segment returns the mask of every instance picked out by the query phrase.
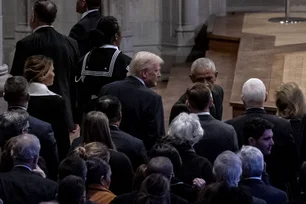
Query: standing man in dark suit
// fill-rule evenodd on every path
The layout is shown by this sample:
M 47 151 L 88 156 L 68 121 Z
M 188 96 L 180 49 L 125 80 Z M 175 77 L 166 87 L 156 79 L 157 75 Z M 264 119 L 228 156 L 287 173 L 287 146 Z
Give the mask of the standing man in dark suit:
M 237 136 L 235 130 L 232 126 L 218 120 L 211 116 L 208 108 L 212 106 L 213 102 L 211 91 L 207 85 L 203 83 L 196 83 L 192 88 L 188 89 L 186 94 L 187 98 L 187 105 L 190 112 L 198 115 L 201 125 L 205 132 L 203 137 L 194 147 L 197 154 L 206 158 L 212 163 L 214 163 L 214 161 L 218 155 L 227 150 L 235 152 L 239 150 L 238 145 Z
M 157 139 L 165 134 L 164 123 L 164 116 L 162 100 L 161 96 L 154 92 L 149 88 L 155 87 L 161 75 L 160 72 L 160 66 L 164 61 L 158 56 L 152 53 L 143 51 L 136 53 L 131 62 L 127 79 L 108 84 L 103 87 L 100 92 L 100 96 L 109 95 L 116 96 L 120 101 L 122 105 L 122 120 L 120 126 L 122 130 L 140 139 L 144 142 L 146 149 L 150 150 L 155 143 Z
M 128 156 L 133 166 L 135 171 L 141 164 L 147 164 L 148 160 L 147 154 L 143 142 L 139 139 L 128 134 L 120 130 L 119 128 L 122 118 L 121 107 L 121 103 L 116 97 L 112 96 L 104 96 L 99 98 L 96 110 L 105 113 L 109 120 L 110 130 L 111 136 L 114 143 L 118 151 L 122 152 Z
M 89 32 L 97 27 L 98 22 L 102 16 L 99 10 L 99 9 L 101 5 L 101 0 L 77 0 L 76 7 L 76 12 L 82 14 L 82 16 L 79 22 L 73 26 L 69 34 L 69 36 L 77 41 L 80 54 L 81 58 L 83 56 L 93 48 L 92 44 L 90 43 Z
M 39 139 L 41 146 L 40 156 L 44 159 L 47 165 L 48 173 L 48 178 L 57 181 L 57 171 L 59 163 L 57 145 L 52 128 L 51 124 L 45 122 L 31 116 L 29 118 L 29 128 L 28 133 L 35 135 Z M 4 98 L 8 105 L 8 110 L 19 109 L 23 110 L 27 110 L 27 105 L 30 97 L 28 91 L 28 84 L 27 80 L 23 77 L 19 76 L 14 76 L 16 77 L 11 77 L 6 80 L 4 87 Z
M 12 148 L 11 153 L 14 165 L 13 169 L 9 172 L 0 174 L 0 196 L 4 203 L 9 203 L 28 204 L 39 203 L 43 201 L 48 201 L 56 199 L 57 189 L 57 183 L 48 179 L 44 178 L 40 175 L 34 171 L 37 167 L 38 157 L 39 159 L 40 144 L 38 139 L 33 135 L 26 134 L 17 137 L 15 143 Z
M 242 162 L 242 178 L 239 184 L 239 187 L 250 193 L 253 196 L 265 200 L 267 204 L 286 203 L 288 202 L 288 198 L 285 192 L 274 187 L 266 184 L 262 181 L 261 177 L 264 170 L 264 161 L 262 152 L 258 149 L 254 147 L 250 146 L 243 146 L 241 150 L 238 154 Z
M 218 120 L 222 120 L 223 106 L 223 100 L 224 92 L 222 87 L 216 84 L 215 83 L 216 80 L 218 75 L 215 65 L 213 61 L 207 58 L 199 58 L 191 65 L 191 69 L 190 78 L 193 83 L 197 83 L 196 82 L 208 84 L 212 91 L 213 104 L 209 107 L 211 116 Z M 186 105 L 186 99 L 187 101 L 186 93 L 184 93 L 180 98 L 173 106 L 171 110 L 170 116 L 169 123 L 177 116 L 182 112 L 184 112 L 191 113 Z
M 291 129 L 289 121 L 286 120 L 277 116 L 268 114 L 264 109 L 264 103 L 267 97 L 266 88 L 263 82 L 259 79 L 255 78 L 252 78 L 244 83 L 242 90 L 242 100 L 245 106 L 246 110 L 244 114 L 226 122 L 234 127 L 236 131 L 238 138 L 238 143 L 240 148 L 244 143 L 243 137 L 248 137 L 243 135 L 243 129 L 246 122 L 249 118 L 257 117 L 265 119 L 273 124 L 273 137 L 274 145 L 271 151 L 271 155 L 265 155 L 265 159 L 267 166 L 267 172 L 270 177 L 271 185 L 283 190 L 290 188 L 291 183 L 296 180 L 296 176 L 298 161 L 297 149 L 295 145 L 294 140 L 291 134 Z
M 57 7 L 51 0 L 39 0 L 34 3 L 30 24 L 33 34 L 30 35 L 17 42 L 15 54 L 11 71 L 12 75 L 17 76 L 15 75 L 23 76 L 25 60 L 32 55 L 44 55 L 51 58 L 54 63 L 54 70 L 55 76 L 53 85 L 49 87 L 51 91 L 62 96 L 65 101 L 66 109 L 66 119 L 70 131 L 74 130 L 75 126 L 73 121 L 72 110 L 75 106 L 75 87 L 74 78 L 76 65 L 79 59 L 79 55 L 77 43 L 76 41 L 59 33 L 53 28 L 52 24 L 55 20 L 57 12 Z

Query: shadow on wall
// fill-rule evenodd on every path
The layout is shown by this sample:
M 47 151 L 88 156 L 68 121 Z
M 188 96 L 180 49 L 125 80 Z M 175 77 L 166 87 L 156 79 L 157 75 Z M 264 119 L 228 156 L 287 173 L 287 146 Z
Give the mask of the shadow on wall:
M 191 63 L 197 59 L 203 57 L 205 57 L 205 54 L 208 49 L 208 39 L 207 30 L 207 26 L 208 25 L 204 24 L 196 35 L 196 36 L 194 39 L 194 45 L 186 60 L 186 63 Z

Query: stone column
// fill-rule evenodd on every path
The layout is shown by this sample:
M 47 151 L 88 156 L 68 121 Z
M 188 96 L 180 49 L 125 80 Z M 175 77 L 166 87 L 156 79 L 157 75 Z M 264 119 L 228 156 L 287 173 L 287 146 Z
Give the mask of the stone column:
M 121 21 L 121 27 L 122 37 L 120 49 L 121 49 L 123 53 L 131 57 L 132 57 L 134 53 L 133 50 L 133 36 L 130 23 L 130 14 L 132 11 L 130 3 L 130 0 L 123 0 L 122 5 L 123 3 L 123 10 L 122 8 L 123 15 Z
M 189 54 L 194 44 L 195 30 L 199 22 L 199 0 L 179 0 L 179 22 L 176 30 L 177 34 L 178 44 L 177 61 L 180 62 L 184 62 Z
M 210 0 L 210 14 L 214 14 L 218 16 L 225 16 L 227 12 L 227 0 Z
M 17 0 L 16 3 L 16 12 L 17 16 L 16 19 L 15 38 L 16 42 L 21 39 L 32 33 L 32 32 L 29 26 L 29 22 L 32 8 L 33 0 Z

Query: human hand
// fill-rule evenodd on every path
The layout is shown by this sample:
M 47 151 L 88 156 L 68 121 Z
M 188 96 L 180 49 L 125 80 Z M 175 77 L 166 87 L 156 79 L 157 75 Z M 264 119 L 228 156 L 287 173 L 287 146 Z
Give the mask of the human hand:
M 42 170 L 37 164 L 35 169 L 33 169 L 34 174 L 35 173 L 36 173 L 44 178 L 46 178 L 46 176 L 43 170 Z
M 204 179 L 200 178 L 195 178 L 193 181 L 193 187 L 198 189 L 199 190 L 203 189 L 203 187 L 204 189 L 206 185 L 206 181 Z

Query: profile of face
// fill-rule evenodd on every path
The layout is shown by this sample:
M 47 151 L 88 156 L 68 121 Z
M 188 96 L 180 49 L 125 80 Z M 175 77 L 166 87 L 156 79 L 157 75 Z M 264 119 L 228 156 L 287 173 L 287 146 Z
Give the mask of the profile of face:
M 84 0 L 77 0 L 76 5 L 76 12 L 82 14 L 85 12 L 86 12 L 87 8 L 86 10 L 86 1 Z
M 49 70 L 46 75 L 42 77 L 42 79 L 41 83 L 46 84 L 44 85 L 49 86 L 53 85 L 55 73 L 54 75 L 54 67 L 52 64 Z
M 156 86 L 158 82 L 158 80 L 161 76 L 160 69 L 161 69 L 160 64 L 152 64 L 150 68 L 146 68 L 142 70 L 142 77 L 144 81 L 146 86 L 150 88 Z
M 190 78 L 193 83 L 206 83 L 210 86 L 212 87 L 214 84 L 217 78 L 218 72 L 214 72 L 210 69 L 195 69 L 193 74 L 190 74 Z
M 273 137 L 273 133 L 272 129 L 267 129 L 263 134 L 258 140 L 256 140 L 253 138 L 249 138 L 249 144 L 258 148 L 263 154 L 264 155 L 269 155 L 271 153 L 272 147 L 274 144 Z

